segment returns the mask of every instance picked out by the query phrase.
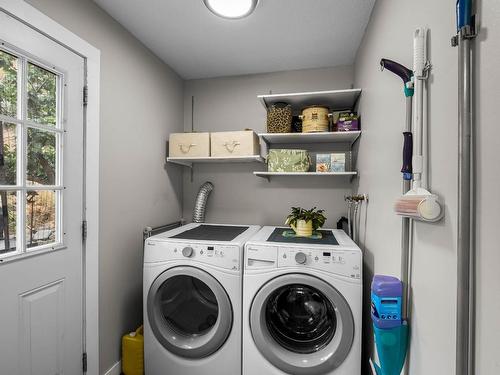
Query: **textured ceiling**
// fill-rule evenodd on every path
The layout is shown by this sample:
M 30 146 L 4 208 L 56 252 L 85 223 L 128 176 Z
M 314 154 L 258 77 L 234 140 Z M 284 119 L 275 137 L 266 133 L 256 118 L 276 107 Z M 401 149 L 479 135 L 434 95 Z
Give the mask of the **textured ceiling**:
M 185 79 L 203 78 L 333 66 L 352 64 L 373 7 L 375 0 L 260 0 L 255 12 L 245 19 L 229 20 L 215 16 L 205 6 L 202 0 L 93 0 Z

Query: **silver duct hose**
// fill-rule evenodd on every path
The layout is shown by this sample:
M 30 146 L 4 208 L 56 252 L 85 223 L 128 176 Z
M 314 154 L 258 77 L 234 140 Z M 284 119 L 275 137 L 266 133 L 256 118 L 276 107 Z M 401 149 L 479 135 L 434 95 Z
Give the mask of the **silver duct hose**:
M 193 223 L 205 223 L 205 218 L 206 206 L 208 198 L 210 194 L 213 190 L 214 186 L 211 182 L 207 181 L 201 186 L 197 195 L 193 211 Z

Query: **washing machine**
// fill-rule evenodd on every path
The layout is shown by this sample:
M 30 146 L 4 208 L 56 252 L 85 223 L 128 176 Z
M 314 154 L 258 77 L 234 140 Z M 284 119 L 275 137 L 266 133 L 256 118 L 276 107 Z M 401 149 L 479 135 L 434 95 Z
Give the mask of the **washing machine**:
M 243 246 L 246 241 L 259 230 L 259 226 L 247 226 L 204 224 L 189 224 L 150 238 L 145 241 L 143 290 L 145 375 L 201 375 L 211 374 L 230 375 L 241 374 L 241 319 Z
M 264 227 L 245 244 L 244 269 L 243 316 L 243 375 L 279 375 L 284 374 L 303 375 L 361 375 L 362 294 L 362 253 L 356 244 L 341 230 L 320 230 L 321 238 L 297 238 L 285 233 L 287 228 Z

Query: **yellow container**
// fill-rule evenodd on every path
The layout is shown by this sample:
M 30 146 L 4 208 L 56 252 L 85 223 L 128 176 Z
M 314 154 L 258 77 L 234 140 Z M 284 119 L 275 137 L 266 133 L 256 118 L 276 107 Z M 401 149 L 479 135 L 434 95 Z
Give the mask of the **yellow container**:
M 144 375 L 144 345 L 143 326 L 140 326 L 136 331 L 125 335 L 122 338 L 122 371 L 124 375 Z

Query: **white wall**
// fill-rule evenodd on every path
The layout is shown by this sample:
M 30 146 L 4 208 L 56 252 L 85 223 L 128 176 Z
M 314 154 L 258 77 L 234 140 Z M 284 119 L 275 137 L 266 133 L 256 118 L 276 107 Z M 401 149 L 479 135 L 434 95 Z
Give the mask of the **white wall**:
M 136 328 L 142 321 L 142 229 L 147 225 L 159 225 L 178 220 L 181 214 L 181 174 L 179 170 L 164 167 L 165 141 L 171 131 L 182 131 L 183 106 L 182 81 L 179 77 L 93 2 L 88 0 L 29 0 L 30 3 L 64 26 L 101 50 L 101 113 L 100 224 L 100 367 L 102 374 L 120 359 L 120 339 L 122 334 Z
M 423 0 L 418 2 L 407 0 L 382 0 L 377 2 L 355 62 L 355 85 L 364 88 L 360 108 L 363 119 L 363 135 L 359 144 L 358 166 L 361 171 L 358 190 L 370 194 L 365 232 L 360 234 L 366 254 L 367 275 L 382 274 L 400 275 L 400 221 L 392 212 L 393 203 L 401 192 L 401 145 L 405 111 L 402 82 L 388 71 L 380 72 L 379 59 L 385 57 L 398 61 L 409 67 L 412 63 L 412 34 L 416 27 L 430 27 L 429 56 L 433 67 L 429 83 L 430 171 L 431 189 L 445 200 L 446 214 L 444 220 L 438 224 L 417 223 L 414 255 L 412 332 L 410 358 L 410 374 L 454 374 L 455 366 L 457 191 L 457 49 L 450 47 L 450 38 L 455 30 L 454 1 Z M 477 374 L 487 375 L 500 373 L 500 362 L 497 340 L 500 330 L 500 298 L 498 294 L 500 254 L 495 236 L 495 216 L 500 208 L 498 171 L 500 157 L 495 150 L 498 146 L 498 91 L 500 54 L 498 48 L 500 5 L 494 0 L 483 0 L 483 25 L 486 29 L 478 43 L 478 145 L 478 196 L 477 251 L 478 255 Z
M 192 183 L 188 169 L 184 175 L 184 217 L 190 221 L 192 217 L 192 210 L 196 194 L 201 184 L 208 180 L 213 182 L 215 186 L 207 207 L 207 221 L 214 222 L 256 224 L 265 225 L 282 224 L 291 207 L 297 205 L 309 207 L 317 206 L 326 209 L 329 220 L 326 225 L 335 227 L 338 216 L 345 212 L 344 194 L 351 192 L 351 186 L 348 179 L 325 177 L 312 178 L 284 177 L 274 178 L 269 182 L 252 174 L 253 170 L 264 170 L 264 164 L 251 163 L 247 164 L 195 164 Z M 258 94 L 269 93 L 270 89 L 274 93 L 351 88 L 353 80 L 353 67 L 345 66 L 335 68 L 317 69 L 186 81 L 184 99 L 184 127 L 187 132 L 191 130 L 191 97 L 195 96 L 194 115 L 194 130 L 199 131 L 218 131 L 241 130 L 248 128 L 261 132 L 265 131 L 266 119 L 266 111 L 257 99 Z

